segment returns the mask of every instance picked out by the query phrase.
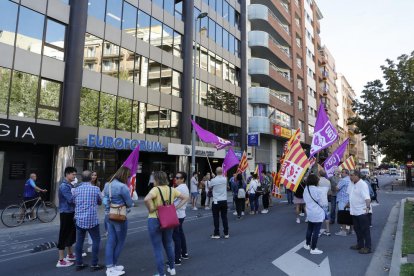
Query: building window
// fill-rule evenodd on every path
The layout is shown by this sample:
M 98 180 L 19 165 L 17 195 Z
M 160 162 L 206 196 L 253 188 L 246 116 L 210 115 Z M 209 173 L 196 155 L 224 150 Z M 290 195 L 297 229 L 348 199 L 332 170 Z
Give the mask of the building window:
M 116 96 L 102 92 L 100 94 L 99 116 L 99 127 L 102 128 L 111 129 L 115 129 L 116 106 Z
M 123 12 L 122 19 L 123 17 L 122 24 L 122 30 L 126 33 L 131 35 L 135 37 L 136 36 L 137 16 L 137 8 L 125 1 L 124 0 L 123 7 Z
M 149 79 L 148 86 L 150 88 L 159 91 L 160 89 L 160 80 L 161 64 L 155 61 L 151 60 L 150 59 L 149 66 L 149 70 L 148 81 Z
M 253 116 L 256 116 L 267 117 L 267 106 L 265 105 L 254 105 L 253 108 Z
M 161 22 L 152 17 L 151 20 L 150 42 L 151 45 L 161 48 L 162 42 L 163 27 Z
M 124 48 L 121 48 L 120 57 L 120 63 L 121 61 L 119 72 L 119 79 L 128 81 L 133 82 L 134 72 L 134 70 L 135 52 L 129 50 Z
M 16 46 L 22 49 L 39 54 L 41 54 L 44 25 L 45 16 L 22 6 L 21 5 L 20 10 L 18 27 L 16 43 Z
M 10 45 L 14 45 L 15 39 L 16 25 L 17 17 L 18 5 L 10 1 L 0 1 L 0 42 L 3 43 Z
M 116 111 L 117 117 L 117 121 L 116 119 L 117 125 L 117 129 L 130 132 L 131 130 L 131 119 L 132 100 L 121 97 L 118 97 L 117 100 L 117 113 Z
M 304 109 L 304 101 L 302 99 L 298 98 L 298 109 L 299 111 L 303 111 Z
M 181 73 L 173 70 L 172 83 L 172 95 L 179 97 L 181 97 Z
M 174 46 L 173 55 L 181 58 L 182 54 L 182 35 L 179 33 L 175 31 L 174 32 L 174 41 L 173 48 Z
M 157 135 L 159 134 L 159 107 L 148 104 L 147 103 L 146 116 L 146 134 Z
M 181 119 L 181 115 L 179 112 L 171 111 L 171 121 L 170 134 L 172 138 L 180 138 L 180 131 Z
M 11 75 L 11 70 L 9 69 L 4 68 L 0 67 L 0 114 L 7 114 L 7 108 L 9 96 L 10 79 Z
M 66 26 L 55 21 L 47 18 L 47 23 L 46 36 L 44 48 L 43 53 L 46 56 L 54 58 L 60 60 L 64 60 L 65 37 L 66 30 Z
M 98 125 L 99 97 L 99 91 L 94 90 L 82 87 L 80 97 L 80 125 L 85 126 L 97 127 Z
M 173 52 L 173 48 L 174 34 L 173 29 L 164 24 L 163 29 L 163 44 L 162 49 L 167 52 L 171 53 Z
M 305 131 L 305 125 L 303 121 L 299 120 L 298 121 L 298 127 L 303 134 Z
M 109 24 L 118 29 L 121 29 L 122 8 L 122 0 L 107 0 L 106 15 L 106 24 Z
M 216 25 L 215 21 L 209 18 L 208 34 L 209 38 L 213 41 L 215 41 L 216 37 Z
M 102 51 L 102 47 L 103 41 L 102 39 L 87 33 L 85 35 L 84 57 L 84 68 L 88 69 L 93 71 L 100 72 L 101 69 L 100 66 Z
M 88 15 L 91 16 L 92 16 L 102 21 L 104 21 L 105 17 L 105 4 L 106 0 L 88 0 Z
M 14 116 L 22 117 L 35 118 L 37 97 L 38 85 L 39 78 L 37 76 L 17 71 L 13 71 L 12 84 L 10 98 L 9 115 Z
M 171 94 L 172 82 L 172 70 L 170 67 L 163 65 L 161 68 L 161 72 L 160 89 L 161 93 L 167 94 L 169 95 Z
M 38 119 L 42 119 L 55 121 L 59 121 L 59 115 L 61 98 L 61 94 L 62 84 L 59 82 L 43 79 L 42 78 L 40 85 L 40 96 L 38 110 Z
M 150 38 L 150 34 L 151 18 L 148 14 L 139 10 L 138 13 L 137 36 L 138 38 L 144 41 L 148 42 Z

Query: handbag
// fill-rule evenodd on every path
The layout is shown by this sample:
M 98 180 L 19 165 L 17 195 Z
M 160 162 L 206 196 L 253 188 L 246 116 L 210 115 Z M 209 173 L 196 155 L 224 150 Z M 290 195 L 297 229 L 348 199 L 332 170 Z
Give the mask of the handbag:
M 241 184 L 240 186 L 239 184 L 238 189 L 237 198 L 240 199 L 245 199 L 246 197 L 246 191 Z
M 157 215 L 160 223 L 160 227 L 162 230 L 167 229 L 171 229 L 176 227 L 179 226 L 179 222 L 178 218 L 174 204 L 171 204 L 172 200 L 171 201 L 172 191 L 171 187 L 169 187 L 169 192 L 170 190 L 169 197 L 169 205 L 167 205 L 164 199 L 160 188 L 158 186 L 157 188 L 159 191 L 163 205 L 158 206 L 157 209 Z
M 347 225 L 353 225 L 353 220 L 349 210 L 345 209 L 346 210 L 338 210 L 338 214 L 337 219 L 338 224 Z
M 126 221 L 127 217 L 126 216 L 126 206 L 123 204 L 112 204 L 111 201 L 112 195 L 111 184 L 113 183 L 110 183 L 109 186 L 109 199 L 110 203 L 109 216 L 108 214 L 109 220 L 110 220 L 118 222 L 122 222 Z

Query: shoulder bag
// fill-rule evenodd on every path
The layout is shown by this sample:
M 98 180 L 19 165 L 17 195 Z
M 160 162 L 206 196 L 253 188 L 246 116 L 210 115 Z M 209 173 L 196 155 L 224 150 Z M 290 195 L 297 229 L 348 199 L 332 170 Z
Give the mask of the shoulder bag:
M 309 186 L 307 186 L 308 192 L 313 201 L 324 211 L 325 216 L 325 220 L 328 220 L 329 218 L 327 210 L 320 205 L 313 197 L 310 191 Z
M 239 184 L 238 189 L 237 198 L 240 199 L 245 199 L 246 197 L 246 191 L 243 187 L 243 185 Z
M 158 186 L 157 188 L 159 191 L 163 205 L 157 207 L 157 215 L 160 223 L 160 227 L 162 230 L 167 229 L 171 229 L 176 227 L 179 226 L 179 222 L 178 217 L 176 212 L 176 208 L 172 202 L 172 190 L 170 186 L 169 189 L 169 204 L 167 205 L 163 197 L 161 189 Z
M 112 192 L 111 187 L 112 183 L 109 183 L 109 200 L 110 204 L 109 217 L 110 220 L 118 222 L 122 222 L 126 221 L 127 218 L 126 213 L 126 206 L 123 204 L 113 204 L 111 200 L 112 196 Z

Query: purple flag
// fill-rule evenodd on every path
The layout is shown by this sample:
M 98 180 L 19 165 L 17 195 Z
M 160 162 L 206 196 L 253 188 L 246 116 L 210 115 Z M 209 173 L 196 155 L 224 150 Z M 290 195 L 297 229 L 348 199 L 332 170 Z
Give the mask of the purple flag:
M 323 103 L 321 101 L 319 108 L 317 116 L 316 124 L 314 129 L 314 133 L 311 146 L 310 153 L 310 157 L 314 156 L 318 152 L 328 147 L 332 144 L 338 139 L 338 135 L 337 131 L 330 121 L 324 109 Z
M 217 150 L 222 149 L 226 147 L 231 145 L 231 142 L 220 137 L 219 137 L 212 133 L 204 129 L 195 122 L 192 119 L 191 122 L 198 136 L 203 142 L 207 143 L 214 144 Z
M 125 161 L 122 166 L 123 166 L 130 169 L 130 172 L 131 176 L 134 176 L 137 172 L 139 156 L 139 148 L 140 150 L 139 144 L 132 152 Z
M 227 171 L 231 169 L 233 167 L 239 164 L 239 160 L 235 154 L 232 148 L 230 148 L 227 153 L 224 159 L 222 167 L 223 169 L 223 174 L 226 175 Z
M 334 174 L 335 170 L 338 166 L 344 154 L 348 144 L 349 140 L 350 139 L 346 139 L 332 154 L 329 158 L 325 160 L 324 164 L 324 168 L 327 174 L 327 177 L 332 177 Z

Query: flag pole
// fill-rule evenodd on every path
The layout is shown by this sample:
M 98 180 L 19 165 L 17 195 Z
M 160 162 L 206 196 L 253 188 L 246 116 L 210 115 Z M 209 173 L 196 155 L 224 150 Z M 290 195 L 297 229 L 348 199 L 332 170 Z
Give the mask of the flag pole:
M 212 175 L 213 173 L 213 172 L 209 158 L 206 152 L 204 150 L 205 154 L 205 155 L 207 159 L 208 163 L 208 164 Z M 200 141 L 204 148 L 205 144 L 204 146 L 203 140 L 202 142 L 200 138 Z

